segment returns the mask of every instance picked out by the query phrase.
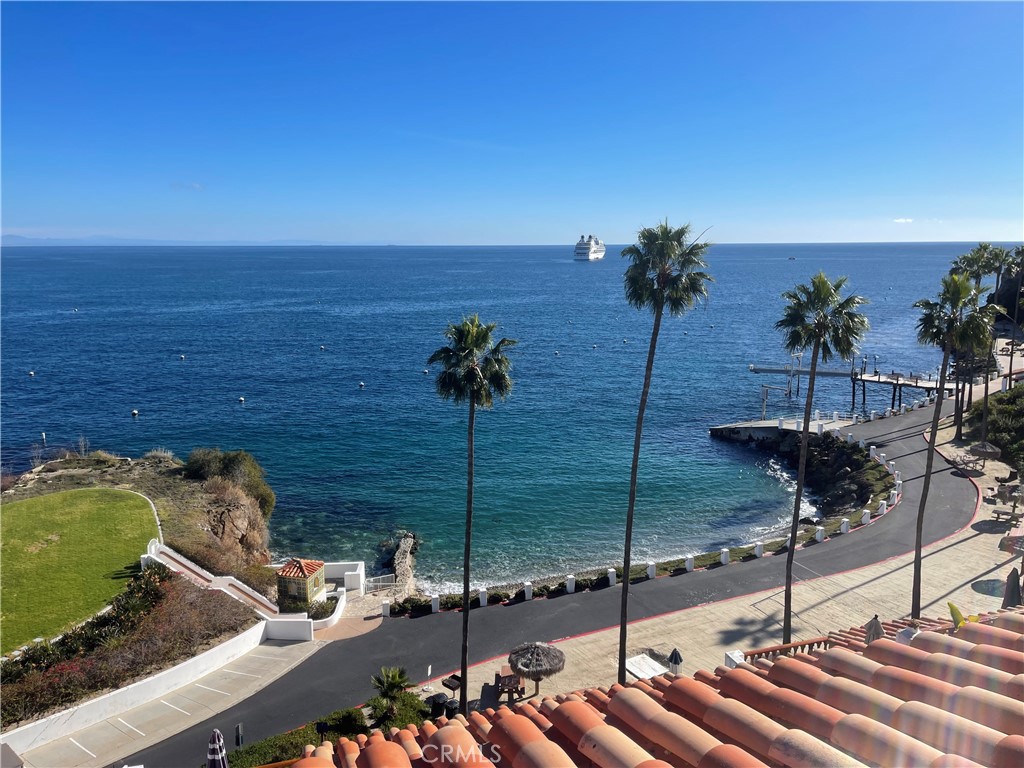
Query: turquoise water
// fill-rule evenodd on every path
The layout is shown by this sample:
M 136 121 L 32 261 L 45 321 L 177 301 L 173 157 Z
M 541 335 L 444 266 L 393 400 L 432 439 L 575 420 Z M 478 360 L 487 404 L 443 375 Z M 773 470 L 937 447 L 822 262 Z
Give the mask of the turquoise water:
M 620 246 L 610 246 L 603 262 L 574 262 L 571 244 L 557 247 L 89 248 L 5 248 L 2 255 L 2 463 L 8 471 L 26 468 L 46 432 L 48 448 L 77 445 L 83 435 L 92 447 L 135 455 L 162 446 L 183 457 L 195 446 L 248 449 L 258 457 L 279 497 L 271 525 L 274 554 L 372 560 L 376 544 L 395 529 L 413 530 L 423 538 L 416 571 L 429 587 L 459 582 L 465 497 L 465 409 L 439 400 L 424 365 L 447 323 L 475 311 L 521 343 L 512 351 L 514 392 L 477 420 L 474 580 L 493 583 L 611 564 L 620 560 L 634 424 L 651 324 L 651 315 L 630 309 L 622 296 Z M 829 276 L 848 275 L 850 288 L 868 297 L 872 329 L 863 350 L 882 370 L 934 371 L 940 355 L 915 343 L 913 301 L 934 295 L 948 263 L 971 244 L 723 245 L 711 249 L 708 269 L 716 279 L 709 306 L 663 324 L 644 433 L 636 518 L 635 559 L 666 558 L 753 539 L 783 522 L 793 501 L 790 477 L 755 452 L 709 440 L 708 427 L 761 415 L 760 384 L 783 384 L 782 378 L 750 374 L 749 363 L 788 363 L 773 324 L 781 314 L 781 292 L 823 268 Z M 815 405 L 827 411 L 850 409 L 850 381 L 822 379 Z M 772 392 L 768 416 L 797 413 L 803 403 Z M 887 408 L 891 391 L 878 388 L 867 408 Z

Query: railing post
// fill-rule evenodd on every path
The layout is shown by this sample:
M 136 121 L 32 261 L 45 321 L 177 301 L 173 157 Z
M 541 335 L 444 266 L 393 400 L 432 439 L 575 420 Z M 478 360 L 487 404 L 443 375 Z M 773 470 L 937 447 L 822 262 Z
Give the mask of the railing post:
M 573 594 L 575 591 L 575 576 L 570 574 L 566 578 L 566 592 L 569 594 Z
M 730 562 L 730 552 L 728 548 L 722 548 L 720 551 L 720 563 L 723 565 L 728 565 Z
M 431 595 L 431 609 L 432 613 L 436 613 L 440 611 L 440 604 L 439 595 Z
M 688 573 L 694 570 L 694 556 L 688 556 L 685 560 L 685 568 Z
M 878 512 L 879 516 L 884 515 L 887 511 L 887 501 L 883 500 L 879 502 L 878 508 Z
M 486 607 L 488 604 L 488 592 L 486 588 L 480 588 L 478 594 L 479 603 L 480 607 Z
M 862 512 L 861 521 L 862 525 L 866 525 L 870 522 L 871 518 L 871 512 L 869 508 L 865 508 Z
M 606 573 L 609 581 L 609 586 L 616 586 L 616 572 L 614 568 L 608 568 Z M 625 574 L 624 575 L 624 584 L 627 580 Z
M 391 603 L 390 599 L 383 599 L 381 606 L 381 614 L 382 618 L 390 618 L 390 607 Z
M 825 528 L 822 526 L 816 526 L 815 531 L 815 538 L 818 543 L 823 542 L 825 533 Z
M 877 453 L 877 449 L 875 445 L 871 445 L 869 449 L 869 458 L 873 459 L 875 458 Z
M 754 546 L 754 554 L 756 558 L 761 558 L 764 554 L 764 546 L 763 542 L 756 542 Z
M 647 571 L 648 579 L 652 580 L 656 578 L 656 564 L 653 562 L 647 562 Z
M 524 597 L 527 602 L 533 599 L 533 587 L 532 582 L 528 581 L 524 583 Z
M 848 518 L 842 518 L 841 521 L 840 531 L 843 535 L 849 533 L 850 527 L 850 522 Z

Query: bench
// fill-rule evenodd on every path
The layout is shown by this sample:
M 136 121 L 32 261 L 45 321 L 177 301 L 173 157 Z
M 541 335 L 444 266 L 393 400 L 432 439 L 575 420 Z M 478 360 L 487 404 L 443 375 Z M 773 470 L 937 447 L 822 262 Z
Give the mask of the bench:
M 976 471 L 982 471 L 985 461 L 983 458 L 966 454 L 962 454 L 953 458 L 953 464 L 959 469 L 963 471 L 967 470 Z

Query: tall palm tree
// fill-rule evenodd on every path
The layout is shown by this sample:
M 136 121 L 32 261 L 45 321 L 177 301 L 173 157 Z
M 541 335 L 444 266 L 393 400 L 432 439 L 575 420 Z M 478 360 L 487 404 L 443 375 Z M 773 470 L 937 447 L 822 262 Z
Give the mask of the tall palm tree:
M 513 382 L 510 377 L 511 363 L 504 351 L 518 343 L 512 339 L 504 338 L 492 344 L 492 336 L 497 324 L 483 324 L 476 314 L 457 324 L 449 324 L 443 335 L 450 343 L 436 350 L 428 359 L 428 366 L 439 362 L 442 367 L 436 378 L 436 392 L 443 400 L 453 400 L 456 405 L 468 402 L 469 409 L 467 439 L 467 485 L 463 572 L 463 583 L 460 711 L 464 716 L 468 711 L 468 653 L 470 598 L 470 570 L 473 506 L 474 460 L 474 427 L 477 407 L 491 408 L 495 394 L 503 401 L 511 390 Z
M 983 342 L 989 337 L 998 307 L 994 305 L 979 306 L 979 300 L 984 289 L 974 284 L 969 275 L 955 272 L 942 278 L 942 286 L 936 301 L 920 300 L 913 305 L 922 311 L 917 324 L 919 343 L 941 347 L 943 353 L 936 399 L 931 426 L 930 441 L 917 517 L 913 578 L 911 614 L 913 618 L 920 618 L 921 595 L 923 524 L 934 460 L 945 382 L 946 371 L 951 353 Z
M 774 326 L 785 334 L 784 346 L 792 354 L 812 349 L 802 427 L 796 491 L 790 534 L 790 545 L 787 550 L 783 627 L 783 643 L 791 643 L 792 617 L 792 576 L 802 497 L 805 483 L 809 428 L 818 359 L 827 362 L 836 356 L 843 360 L 852 359 L 857 346 L 869 326 L 867 318 L 857 310 L 867 300 L 858 295 L 840 296 L 848 278 L 841 277 L 831 282 L 822 271 L 811 278 L 810 285 L 801 284 L 781 295 L 787 302 L 781 319 Z
M 990 243 L 981 242 L 975 248 L 955 259 L 949 273 L 958 273 L 967 275 L 974 282 L 975 288 L 980 290 L 982 280 L 991 270 L 993 247 Z M 958 380 L 960 389 L 955 416 L 956 431 L 955 440 L 961 440 L 964 421 L 973 401 L 973 384 L 975 364 L 975 350 L 972 344 L 965 349 L 959 351 L 967 355 L 967 381 L 963 381 L 964 376 L 963 369 L 958 360 Z
M 1007 249 L 1000 247 L 992 247 L 988 254 L 986 266 L 988 272 L 996 273 L 996 284 L 993 303 L 998 304 L 1004 271 L 1013 265 L 1013 253 Z M 993 359 L 996 337 L 996 333 L 992 333 L 989 340 L 984 371 L 985 380 L 984 384 L 982 430 L 981 442 L 986 442 L 988 433 L 988 411 L 990 382 L 989 367 Z M 1008 314 L 1005 309 L 1001 309 L 1001 314 Z
M 1021 293 L 1022 283 L 1022 279 L 1024 279 L 1024 246 L 1017 246 L 1013 252 L 1013 264 L 1011 268 L 1016 272 L 1016 290 L 1013 296 L 1012 301 L 1013 317 L 1012 315 L 1013 327 L 1013 335 L 1011 340 L 1015 341 L 1018 328 L 1018 323 L 1019 311 L 1022 301 Z M 1012 388 L 1013 382 L 1012 372 L 1016 345 L 1011 345 L 1010 352 L 1009 366 L 1008 370 L 1010 374 L 1010 385 Z
M 625 532 L 618 663 L 618 680 L 621 685 L 626 683 L 626 643 L 632 536 L 640 446 L 645 412 L 648 398 L 657 343 L 663 316 L 667 309 L 670 316 L 680 316 L 708 297 L 708 284 L 714 280 L 704 270 L 707 266 L 703 259 L 711 244 L 690 239 L 690 224 L 674 228 L 666 221 L 654 227 L 639 229 L 636 244 L 624 248 L 620 255 L 631 259 L 624 275 L 624 289 L 627 302 L 636 309 L 652 311 L 654 317 L 635 431 Z

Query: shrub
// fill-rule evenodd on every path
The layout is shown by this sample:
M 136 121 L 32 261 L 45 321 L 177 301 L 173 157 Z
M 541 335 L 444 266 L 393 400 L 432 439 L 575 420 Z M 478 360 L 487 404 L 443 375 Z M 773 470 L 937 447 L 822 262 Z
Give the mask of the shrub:
M 393 705 L 383 696 L 376 696 L 366 702 L 377 727 L 385 732 L 393 726 L 402 727 L 410 724 L 421 725 L 429 713 L 429 706 L 414 693 L 409 691 L 403 691 L 394 696 L 394 715 L 389 714 L 389 708 Z
M 20 475 L 13 474 L 5 472 L 0 472 L 0 492 L 8 490 L 14 486 L 20 478 Z
M 246 493 L 256 500 L 265 519 L 269 519 L 276 502 L 275 494 L 264 478 L 265 473 L 252 455 L 245 451 L 224 452 L 214 448 L 196 448 L 190 454 L 185 466 L 185 475 L 191 479 L 206 480 L 219 476 L 236 484 Z
M 302 601 L 286 597 L 280 601 L 278 606 L 281 613 L 306 613 L 311 620 L 318 620 L 327 618 L 332 615 L 337 605 L 338 601 L 338 597 L 329 597 L 324 600 L 309 602 Z
M 53 643 L 41 643 L 31 647 L 21 656 L 2 665 L 3 696 L 0 700 L 3 727 L 54 709 L 72 705 L 85 696 L 110 688 L 120 687 L 161 667 L 168 666 L 194 655 L 211 641 L 228 632 L 238 632 L 255 622 L 255 615 L 249 608 L 219 592 L 205 591 L 178 577 L 172 577 L 164 566 L 149 566 L 131 581 L 125 591 L 113 600 L 109 611 L 70 631 Z
M 327 728 L 326 732 L 318 733 L 315 722 L 289 732 L 270 737 L 230 752 L 228 758 L 231 768 L 251 768 L 287 760 L 294 760 L 301 756 L 305 744 L 319 745 L 323 740 L 335 741 L 342 737 L 352 738 L 359 734 L 369 734 L 365 717 L 361 709 L 352 708 L 333 712 L 321 720 Z
M 149 459 L 159 459 L 177 462 L 177 460 L 173 452 L 168 449 L 161 447 L 156 447 L 144 454 L 144 458 Z

